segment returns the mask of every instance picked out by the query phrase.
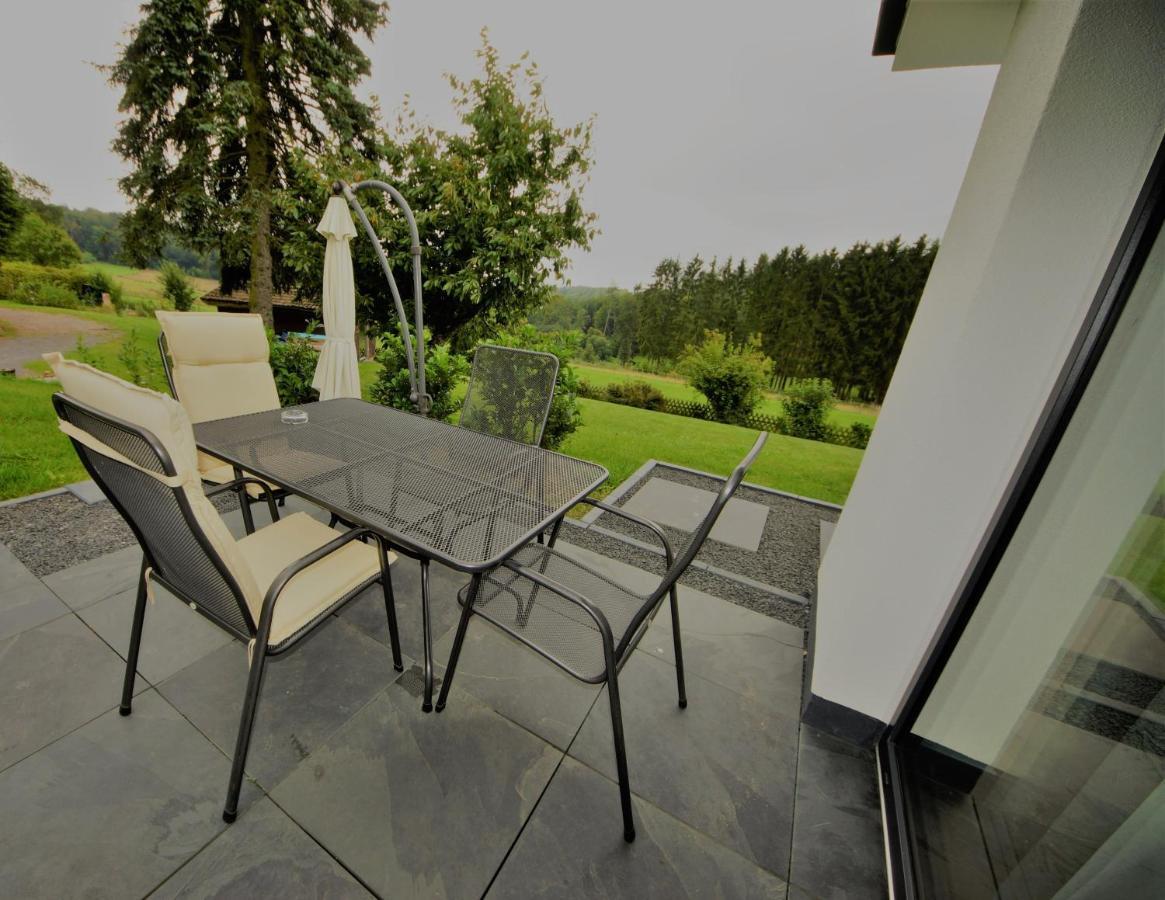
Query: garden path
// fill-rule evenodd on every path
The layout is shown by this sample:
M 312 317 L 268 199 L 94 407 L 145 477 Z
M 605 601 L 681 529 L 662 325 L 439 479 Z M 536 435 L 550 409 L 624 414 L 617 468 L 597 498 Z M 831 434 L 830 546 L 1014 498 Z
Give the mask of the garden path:
M 47 313 L 30 310 L 0 308 L 0 321 L 11 327 L 12 334 L 0 337 L 0 370 L 15 370 L 18 375 L 33 375 L 31 371 L 24 368 L 25 363 L 38 360 L 42 353 L 58 350 L 63 352 L 74 349 L 78 336 L 89 346 L 117 338 L 117 331 L 90 320 L 63 314 Z

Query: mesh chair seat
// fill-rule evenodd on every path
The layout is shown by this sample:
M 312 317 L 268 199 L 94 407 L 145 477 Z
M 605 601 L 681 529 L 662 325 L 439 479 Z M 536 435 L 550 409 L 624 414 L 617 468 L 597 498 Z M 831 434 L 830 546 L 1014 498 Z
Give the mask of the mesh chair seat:
M 546 656 L 584 681 L 597 682 L 605 678 L 606 668 L 600 634 L 594 620 L 583 608 L 504 567 L 493 571 L 483 578 L 474 607 L 474 612 Z M 603 613 L 617 644 L 648 597 L 624 587 L 590 566 L 547 546 L 531 543 L 513 556 L 513 560 L 582 595 Z M 464 603 L 465 590 L 459 599 Z
M 275 606 L 268 647 L 273 655 L 331 612 L 353 594 L 375 582 L 380 577 L 379 558 L 373 546 L 355 541 L 316 563 L 294 578 L 281 593 Z M 251 571 L 259 588 L 264 594 L 283 569 L 337 537 L 337 532 L 303 512 L 281 519 L 239 540 L 238 549 Z M 395 554 L 389 553 L 390 562 L 395 561 Z

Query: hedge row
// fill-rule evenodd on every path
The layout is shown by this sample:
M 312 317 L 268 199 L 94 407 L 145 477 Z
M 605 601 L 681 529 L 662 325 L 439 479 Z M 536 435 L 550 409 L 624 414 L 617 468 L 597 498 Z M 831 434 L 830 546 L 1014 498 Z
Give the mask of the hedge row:
M 685 401 L 666 398 L 658 389 L 646 382 L 634 381 L 610 384 L 604 389 L 581 379 L 578 392 L 579 396 L 709 421 L 716 421 L 712 408 L 707 404 L 695 401 Z M 764 413 L 753 413 L 732 423 L 749 428 L 863 449 L 867 446 L 872 429 L 863 423 L 855 423 L 848 428 L 825 424 L 820 426 L 814 434 L 798 434 L 787 418 Z
M 0 262 L 0 298 L 33 305 L 73 308 L 101 305 L 102 293 L 109 293 L 114 305 L 120 307 L 123 301 L 122 288 L 103 272 L 79 267 L 57 268 L 20 261 L 7 261 Z

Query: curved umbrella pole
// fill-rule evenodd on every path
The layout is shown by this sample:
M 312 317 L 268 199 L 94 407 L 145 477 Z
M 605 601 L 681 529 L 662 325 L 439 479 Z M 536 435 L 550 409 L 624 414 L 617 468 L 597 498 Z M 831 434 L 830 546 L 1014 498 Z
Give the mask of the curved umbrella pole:
M 421 415 L 428 415 L 431 409 L 432 398 L 427 392 L 425 383 L 423 307 L 419 233 L 412 211 L 404 197 L 392 186 L 380 180 L 368 180 L 349 185 L 342 181 L 333 182 L 332 188 L 333 194 L 342 194 L 361 223 L 374 248 L 390 289 L 398 319 L 409 371 L 410 398 Z M 415 353 L 403 304 L 394 276 L 380 241 L 356 195 L 359 190 L 376 189 L 386 193 L 404 214 L 410 231 L 415 310 L 414 327 L 416 334 Z

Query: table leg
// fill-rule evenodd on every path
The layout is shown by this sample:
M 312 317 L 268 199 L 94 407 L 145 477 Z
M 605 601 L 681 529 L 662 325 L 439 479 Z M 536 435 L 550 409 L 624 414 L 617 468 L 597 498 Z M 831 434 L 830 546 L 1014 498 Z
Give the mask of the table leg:
M 432 643 L 430 612 L 429 581 L 429 559 L 421 559 L 421 583 L 422 617 L 424 649 L 424 690 L 422 711 L 427 713 L 432 711 L 433 676 Z

